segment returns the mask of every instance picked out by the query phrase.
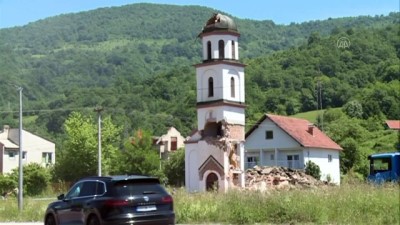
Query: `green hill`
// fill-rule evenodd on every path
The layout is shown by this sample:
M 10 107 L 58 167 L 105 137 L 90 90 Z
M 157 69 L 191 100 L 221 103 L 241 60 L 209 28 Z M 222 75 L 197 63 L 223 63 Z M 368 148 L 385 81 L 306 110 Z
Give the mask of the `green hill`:
M 104 8 L 85 12 L 55 16 L 20 27 L 0 29 L 0 124 L 17 125 L 18 96 L 12 84 L 24 86 L 24 114 L 38 119 L 29 122 L 29 129 L 54 137 L 62 133 L 62 125 L 67 115 L 75 110 L 93 114 L 93 108 L 98 105 L 105 106 L 104 114 L 111 114 L 116 123 L 124 126 L 126 136 L 136 128 L 147 129 L 158 135 L 169 126 L 175 126 L 186 135 L 196 125 L 195 103 L 196 99 L 194 70 L 191 65 L 200 62 L 201 48 L 197 35 L 214 10 L 206 7 L 145 4 L 134 4 L 121 7 Z M 399 12 L 384 16 L 344 18 L 310 22 L 285 26 L 275 24 L 271 21 L 257 21 L 233 17 L 240 30 L 240 53 L 242 61 L 246 64 L 246 89 L 247 117 L 250 122 L 257 120 L 260 113 L 267 112 L 290 115 L 316 109 L 316 86 L 318 82 L 322 83 L 322 99 L 324 107 L 341 107 L 352 101 L 356 100 L 362 104 L 364 120 L 377 114 L 392 119 L 400 109 L 398 89 L 398 68 L 399 46 L 397 21 Z M 344 35 L 352 41 L 349 49 L 339 49 L 336 45 L 337 40 Z

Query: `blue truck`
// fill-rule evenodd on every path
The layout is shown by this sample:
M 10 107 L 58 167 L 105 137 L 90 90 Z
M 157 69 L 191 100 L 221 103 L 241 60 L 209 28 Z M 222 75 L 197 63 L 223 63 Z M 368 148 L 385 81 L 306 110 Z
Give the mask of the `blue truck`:
M 396 182 L 400 182 L 400 152 L 393 152 L 389 153 L 380 153 L 369 155 L 368 158 L 370 162 L 370 173 L 367 179 L 371 182 L 376 183 L 391 182 L 389 181 Z

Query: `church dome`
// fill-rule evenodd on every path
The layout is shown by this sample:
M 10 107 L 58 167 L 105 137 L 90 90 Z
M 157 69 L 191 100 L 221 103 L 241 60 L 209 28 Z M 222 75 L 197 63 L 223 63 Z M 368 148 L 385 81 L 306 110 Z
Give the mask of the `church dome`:
M 237 27 L 234 21 L 229 17 L 225 15 L 219 14 L 221 13 L 216 13 L 208 20 L 206 24 L 203 28 L 202 33 L 201 31 L 200 35 L 216 31 L 227 31 L 231 32 L 238 33 Z

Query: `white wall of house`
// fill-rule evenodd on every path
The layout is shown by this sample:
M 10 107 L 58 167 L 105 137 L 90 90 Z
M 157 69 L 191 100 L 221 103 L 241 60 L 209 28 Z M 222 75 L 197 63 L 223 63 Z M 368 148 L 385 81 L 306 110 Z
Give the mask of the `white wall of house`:
M 288 148 L 299 148 L 300 146 L 298 142 L 296 141 L 284 131 L 274 123 L 267 119 L 260 124 L 258 128 L 251 133 L 251 135 L 246 138 L 245 149 L 248 151 L 254 149 L 264 149 L 269 148 L 267 149 L 283 148 L 281 149 Z M 273 131 L 273 139 L 266 139 L 266 131 Z
M 331 180 L 331 182 L 338 184 L 340 184 L 340 170 L 339 151 L 335 150 L 321 149 L 306 149 L 303 151 L 305 163 L 309 160 L 313 161 L 315 163 L 320 167 L 321 173 L 321 180 L 327 180 L 327 176 L 330 176 Z
M 23 156 L 23 163 L 26 164 L 33 163 L 37 163 L 43 166 L 47 166 L 49 164 L 55 164 L 55 144 L 51 142 L 33 134 L 23 130 L 22 136 L 23 135 L 22 151 L 25 152 Z M 3 173 L 9 173 L 15 168 L 19 167 L 19 149 L 9 149 L 5 148 L 3 152 Z M 9 135 L 17 135 L 19 132 L 10 132 Z M 11 138 L 16 139 L 15 136 Z

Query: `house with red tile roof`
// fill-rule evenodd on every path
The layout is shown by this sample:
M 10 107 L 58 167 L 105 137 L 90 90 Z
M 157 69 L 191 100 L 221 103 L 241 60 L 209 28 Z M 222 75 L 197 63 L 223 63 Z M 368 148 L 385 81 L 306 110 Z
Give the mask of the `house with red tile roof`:
M 308 120 L 276 115 L 265 114 L 256 123 L 245 135 L 245 167 L 249 168 L 256 165 L 263 166 L 282 166 L 295 169 L 304 169 L 305 165 L 308 161 L 312 161 L 320 167 L 321 173 L 321 180 L 328 180 L 340 185 L 340 173 L 339 154 L 343 149 L 319 129 L 315 125 L 311 124 Z
M 388 129 L 395 130 L 400 130 L 400 120 L 386 120 L 386 125 Z

